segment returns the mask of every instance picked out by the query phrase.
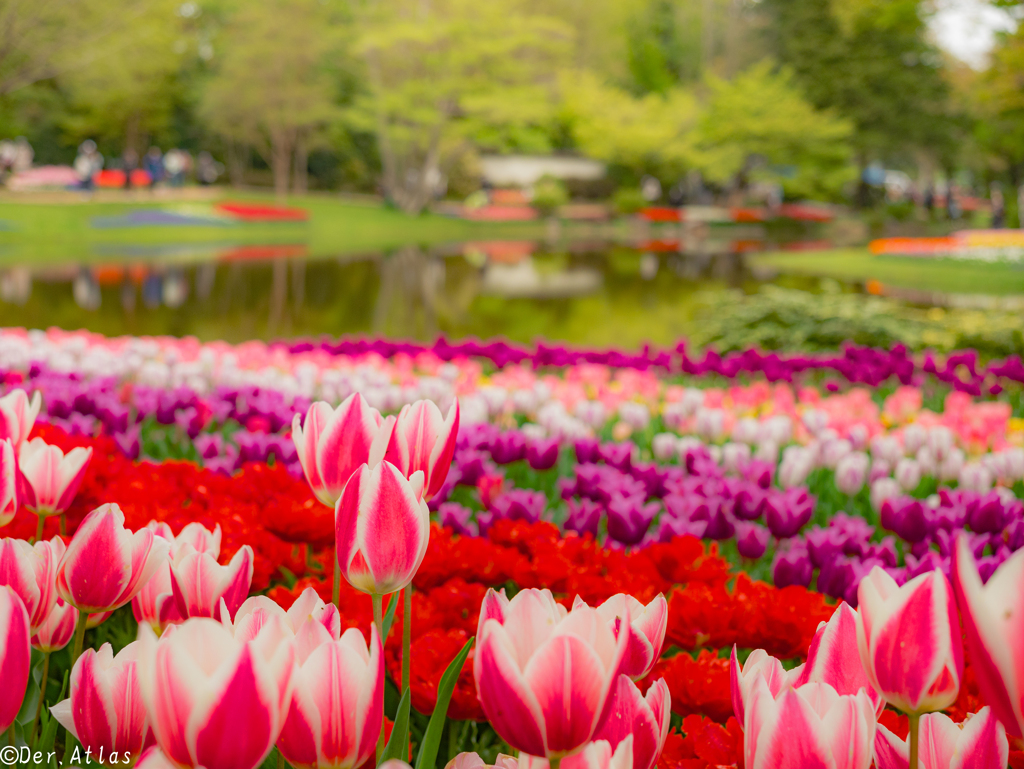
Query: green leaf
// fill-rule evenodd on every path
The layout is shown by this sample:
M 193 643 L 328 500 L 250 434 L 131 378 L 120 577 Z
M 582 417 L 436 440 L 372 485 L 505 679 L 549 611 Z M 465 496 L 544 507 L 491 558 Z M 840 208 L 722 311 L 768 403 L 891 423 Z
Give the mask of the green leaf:
M 400 599 L 399 600 L 400 591 L 397 591 L 391 595 L 391 599 L 382 624 L 383 633 L 382 644 L 385 642 L 389 635 Z
M 391 736 L 382 754 L 379 765 L 391 759 L 399 759 L 406 762 L 408 756 L 408 734 L 411 698 L 411 690 L 406 690 L 399 704 Z
M 436 759 L 451 697 L 456 683 L 474 640 L 472 636 L 446 669 L 439 683 L 438 690 L 437 703 L 422 741 L 414 769 L 428 769 L 434 766 Z

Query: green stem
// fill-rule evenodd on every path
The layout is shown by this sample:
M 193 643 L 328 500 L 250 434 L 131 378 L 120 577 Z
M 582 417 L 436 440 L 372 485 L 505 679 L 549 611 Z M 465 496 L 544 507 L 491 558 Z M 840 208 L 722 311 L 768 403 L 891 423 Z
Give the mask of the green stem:
M 340 610 L 340 587 L 341 575 L 340 564 L 337 558 L 337 550 L 335 550 L 334 563 L 334 572 L 332 596 L 333 604 Z
M 919 765 L 918 761 L 919 749 L 919 725 L 920 715 L 912 713 L 909 717 L 909 769 L 917 769 Z
M 41 682 L 41 688 L 38 702 L 31 728 L 28 733 L 29 743 L 34 744 L 36 736 L 36 731 L 44 704 L 47 687 L 50 659 L 50 653 L 46 652 L 43 656 L 43 662 Z
M 412 597 L 412 584 L 410 583 L 403 591 L 404 604 L 403 609 L 403 630 L 402 653 L 402 694 L 410 688 L 411 648 Z
M 382 596 L 375 594 L 371 595 L 373 610 L 374 623 L 382 643 L 384 642 L 383 626 Z M 382 711 L 380 729 L 376 751 L 376 761 L 379 765 L 385 746 L 385 738 L 383 718 L 384 718 Z
M 76 627 L 72 650 L 71 664 L 72 668 L 77 661 L 82 652 L 84 643 L 84 638 L 89 615 L 83 611 L 79 611 L 78 621 Z
M 561 758 L 549 758 L 549 769 L 559 769 Z
M 36 542 L 42 541 L 44 529 L 45 518 L 42 514 L 37 514 L 37 525 L 36 536 L 32 541 L 33 545 Z

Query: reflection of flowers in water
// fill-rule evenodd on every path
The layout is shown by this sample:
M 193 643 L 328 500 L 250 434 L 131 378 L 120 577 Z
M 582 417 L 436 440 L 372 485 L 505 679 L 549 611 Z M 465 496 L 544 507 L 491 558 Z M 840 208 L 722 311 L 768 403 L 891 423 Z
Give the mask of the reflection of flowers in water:
M 184 304 L 188 296 L 189 286 L 187 277 L 182 269 L 177 268 L 169 271 L 164 279 L 162 295 L 164 304 L 173 309 L 180 307 Z
M 5 302 L 21 305 L 28 300 L 31 294 L 32 278 L 30 270 L 24 267 L 14 267 L 3 272 L 0 276 L 0 298 Z
M 94 275 L 87 269 L 83 268 L 77 275 L 73 282 L 72 291 L 74 300 L 79 307 L 86 310 L 97 310 L 101 304 L 101 297 L 100 286 Z

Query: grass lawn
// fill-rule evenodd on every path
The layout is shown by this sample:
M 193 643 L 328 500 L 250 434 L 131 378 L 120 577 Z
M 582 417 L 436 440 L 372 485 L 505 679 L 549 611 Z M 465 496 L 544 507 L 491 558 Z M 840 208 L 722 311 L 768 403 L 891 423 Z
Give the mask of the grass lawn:
M 305 244 L 311 258 L 383 251 L 408 243 L 425 245 L 466 240 L 504 238 L 540 238 L 543 234 L 543 223 L 476 223 L 427 214 L 413 217 L 371 202 L 350 201 L 322 194 L 290 198 L 288 204 L 309 210 L 309 221 L 296 223 L 239 223 L 228 226 L 154 226 L 99 229 L 90 225 L 93 217 L 110 217 L 145 208 L 159 208 L 184 213 L 209 213 L 213 201 L 33 202 L 30 196 L 22 200 L 0 199 L 0 262 L 57 263 L 71 261 L 108 260 L 119 255 L 195 250 L 216 252 L 237 245 Z M 225 190 L 220 200 L 243 200 L 273 204 L 273 196 Z
M 874 256 L 865 248 L 847 248 L 824 251 L 792 252 L 774 252 L 751 256 L 751 265 L 772 268 L 784 273 L 812 275 L 859 282 L 874 280 L 889 286 L 950 293 L 976 293 L 1003 295 L 1024 293 L 1024 264 L 969 262 L 961 260 L 882 256 Z

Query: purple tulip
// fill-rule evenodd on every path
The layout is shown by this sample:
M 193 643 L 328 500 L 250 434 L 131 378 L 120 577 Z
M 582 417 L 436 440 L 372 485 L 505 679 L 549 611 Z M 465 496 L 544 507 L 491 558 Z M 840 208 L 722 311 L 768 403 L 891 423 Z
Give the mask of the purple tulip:
M 770 535 L 769 530 L 762 526 L 752 523 L 740 522 L 736 526 L 737 549 L 741 556 L 751 559 L 758 559 L 765 553 Z
M 614 497 L 607 503 L 607 517 L 608 533 L 610 538 L 623 544 L 632 545 L 640 543 L 660 509 L 660 504 L 656 502 L 644 504 L 644 498 L 639 495 L 629 497 Z
M 776 586 L 780 588 L 792 585 L 807 587 L 810 583 L 813 569 L 810 559 L 806 549 L 796 547 L 784 552 L 780 551 L 776 556 L 773 565 L 773 579 Z
M 490 509 L 496 519 L 520 520 L 532 523 L 539 521 L 542 513 L 546 507 L 547 499 L 543 492 L 524 489 L 512 489 L 503 493 L 492 502 Z
M 507 464 L 525 459 L 527 454 L 527 446 L 526 437 L 520 432 L 516 430 L 511 430 L 501 434 L 491 445 L 491 458 L 499 464 Z
M 773 535 L 780 539 L 791 537 L 798 533 L 803 526 L 810 521 L 813 514 L 814 504 L 813 498 L 808 495 L 805 489 L 799 488 L 795 488 L 782 492 L 775 492 L 769 495 L 765 502 L 765 515 L 767 524 Z
M 895 533 L 907 542 L 914 543 L 922 541 L 928 535 L 930 528 L 925 509 L 920 500 L 905 498 L 884 500 L 880 513 L 880 521 L 883 527 Z
M 452 502 L 445 502 L 440 505 L 438 511 L 438 520 L 441 526 L 450 528 L 456 533 L 462 536 L 476 537 L 479 533 L 477 525 L 472 520 L 472 510 L 460 504 Z
M 580 500 L 568 499 L 567 504 L 568 513 L 564 525 L 564 529 L 575 531 L 580 534 L 589 534 L 596 538 L 598 534 L 599 523 L 604 509 L 600 503 L 587 499 Z
M 633 454 L 636 449 L 635 444 L 629 441 L 619 443 L 605 443 L 600 445 L 598 452 L 601 459 L 610 466 L 614 467 L 622 472 L 628 472 L 631 466 Z
M 532 469 L 540 471 L 551 469 L 557 464 L 559 456 L 559 441 L 555 438 L 549 439 L 536 439 L 528 443 L 526 451 L 526 459 Z
M 577 462 L 581 464 L 590 464 L 597 463 L 601 458 L 599 453 L 600 445 L 598 441 L 594 439 L 580 439 L 575 442 L 574 446 Z

